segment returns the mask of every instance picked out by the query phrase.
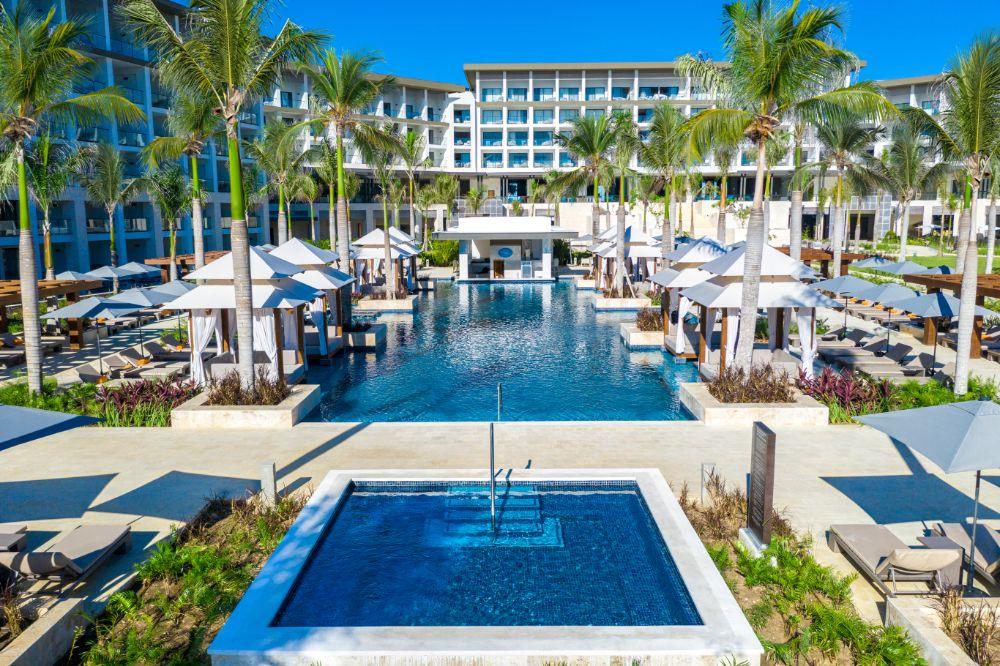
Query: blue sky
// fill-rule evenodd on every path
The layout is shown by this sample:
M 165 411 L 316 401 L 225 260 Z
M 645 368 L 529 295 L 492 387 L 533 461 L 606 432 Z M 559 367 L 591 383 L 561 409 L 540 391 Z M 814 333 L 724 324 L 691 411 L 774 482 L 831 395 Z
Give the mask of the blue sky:
M 701 51 L 720 58 L 720 19 L 723 0 L 648 0 L 644 2 L 580 0 L 537 2 L 459 2 L 384 0 L 378 1 L 286 0 L 275 15 L 330 33 L 337 48 L 376 50 L 385 60 L 378 70 L 399 75 L 465 84 L 461 64 L 474 62 L 601 61 L 605 60 L 632 61 L 668 60 L 684 53 Z M 846 10 L 846 45 L 869 63 L 863 74 L 867 78 L 891 78 L 940 72 L 951 57 L 985 29 L 1000 29 L 1000 0 L 849 0 L 840 3 Z

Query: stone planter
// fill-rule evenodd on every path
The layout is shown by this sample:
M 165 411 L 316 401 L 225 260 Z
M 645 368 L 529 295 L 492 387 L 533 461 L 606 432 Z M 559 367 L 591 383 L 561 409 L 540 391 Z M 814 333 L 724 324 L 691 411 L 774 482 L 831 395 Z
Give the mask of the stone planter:
M 608 298 L 601 296 L 595 297 L 594 306 L 595 310 L 600 311 L 637 311 L 646 308 L 652 307 L 652 303 L 650 299 L 646 298 Z
M 930 666 L 974 666 L 975 663 L 965 652 L 941 627 L 941 620 L 932 600 L 899 596 L 886 598 L 886 625 L 898 626 L 905 629 L 910 638 L 920 647 L 922 655 Z M 970 599 L 967 603 L 996 603 L 996 599 Z
M 345 332 L 344 338 L 347 348 L 351 349 L 368 350 L 376 349 L 384 347 L 386 343 L 387 325 L 382 323 L 372 323 L 367 330 L 358 332 Z
M 207 393 L 203 392 L 171 411 L 171 426 L 176 429 L 195 430 L 232 429 L 274 429 L 289 428 L 299 422 L 318 405 L 321 396 L 319 385 L 299 385 L 292 387 L 290 396 L 276 406 L 208 406 L 204 404 L 207 399 Z
M 628 349 L 632 350 L 653 349 L 662 349 L 663 345 L 663 335 L 661 331 L 640 331 L 635 322 L 624 322 L 620 324 L 620 334 Z
M 592 279 L 579 278 L 573 281 L 575 288 L 581 290 L 596 290 L 596 281 Z
M 352 308 L 356 312 L 415 312 L 417 307 L 417 296 L 413 295 L 409 295 L 401 299 L 373 299 L 363 298 Z
M 748 426 L 758 420 L 770 426 L 800 426 L 805 427 L 824 426 L 829 423 L 828 408 L 814 399 L 793 389 L 796 396 L 795 402 L 787 403 L 721 403 L 709 393 L 707 383 L 681 383 L 680 388 L 680 401 L 700 421 L 709 426 Z

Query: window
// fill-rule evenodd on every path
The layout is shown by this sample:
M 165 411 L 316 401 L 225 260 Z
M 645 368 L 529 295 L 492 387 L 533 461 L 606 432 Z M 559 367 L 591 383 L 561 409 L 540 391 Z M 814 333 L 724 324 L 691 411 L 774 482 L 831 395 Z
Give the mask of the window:
M 502 124 L 502 111 L 498 109 L 485 109 L 481 111 L 481 122 L 484 124 Z
M 937 115 L 939 107 L 936 101 L 929 100 L 921 101 L 921 108 L 926 112 L 931 115 Z
M 552 87 L 535 87 L 533 93 L 534 101 L 553 101 L 555 98 Z
M 625 100 L 630 98 L 631 88 L 627 86 L 616 86 L 612 88 L 612 99 L 617 100 Z
M 486 102 L 495 102 L 502 101 L 502 88 L 496 87 L 498 88 L 483 88 L 481 92 L 481 101 Z
M 539 131 L 535 130 L 533 137 L 533 144 L 536 146 L 551 146 L 554 142 L 553 131 Z
M 560 123 L 566 123 L 571 122 L 575 120 L 579 117 L 579 109 L 560 109 L 559 117 Z
M 553 165 L 553 157 L 552 153 L 535 153 L 533 159 L 533 166 L 536 167 L 551 168 Z
M 644 86 L 639 88 L 639 99 L 663 99 L 676 97 L 679 93 L 679 86 Z
M 503 165 L 503 157 L 502 153 L 496 152 L 492 152 L 488 153 L 483 153 L 483 168 L 501 168 Z
M 602 100 L 606 99 L 606 88 L 602 86 L 597 86 L 593 87 L 586 87 L 586 100 Z
M 469 123 L 471 120 L 471 113 L 469 109 L 456 109 L 454 113 L 455 121 L 457 123 Z
M 549 124 L 553 122 L 554 118 L 554 111 L 551 109 L 535 109 L 533 116 L 535 124 Z
M 639 131 L 639 135 L 640 141 L 645 142 L 649 141 L 650 134 L 650 130 L 645 129 Z
M 708 110 L 709 107 L 691 107 L 690 115 L 695 116 L 704 111 Z
M 741 152 L 741 162 L 740 162 L 742 166 L 753 166 L 756 164 L 756 160 L 754 156 L 750 153 L 746 152 Z
M 522 168 L 528 166 L 528 153 L 509 153 L 509 168 Z
M 293 96 L 291 92 L 285 91 L 281 91 L 280 96 L 280 105 L 283 107 L 289 108 L 293 107 Z
M 470 166 L 471 162 L 469 153 L 460 153 L 456 152 L 454 155 L 454 163 L 456 167 L 466 167 Z
M 512 146 L 528 146 L 528 131 L 517 131 L 515 132 L 508 132 L 508 138 L 507 145 Z
M 393 108 L 391 103 L 386 101 L 382 103 L 383 114 L 387 116 L 391 116 L 395 114 L 393 114 Z
M 482 133 L 482 146 L 501 146 L 503 141 L 503 133 L 500 131 L 487 131 Z
M 585 113 L 587 117 L 596 118 L 602 118 L 605 114 L 605 109 L 586 109 Z
M 469 132 L 455 132 L 454 143 L 456 145 L 471 145 L 471 137 Z
M 409 119 L 416 119 L 420 117 L 420 112 L 416 111 L 414 105 L 410 104 L 406 104 L 406 117 Z
M 651 122 L 653 118 L 654 112 L 652 108 L 639 108 L 638 111 L 638 122 L 642 123 Z
M 559 90 L 559 99 L 562 101 L 575 101 L 579 100 L 579 87 L 561 87 Z
M 509 109 L 507 113 L 507 122 L 510 124 L 526 124 L 528 120 L 527 109 Z
M 573 167 L 577 166 L 577 161 L 571 154 L 563 152 L 564 153 L 560 153 L 559 162 L 559 167 Z
M 527 88 L 508 88 L 508 92 L 507 97 L 509 101 L 527 101 Z

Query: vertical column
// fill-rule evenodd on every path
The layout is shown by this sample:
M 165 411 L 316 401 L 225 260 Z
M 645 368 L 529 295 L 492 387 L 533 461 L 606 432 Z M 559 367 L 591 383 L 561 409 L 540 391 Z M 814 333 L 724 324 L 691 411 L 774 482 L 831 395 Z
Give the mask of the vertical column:
M 469 247 L 470 241 L 464 239 L 459 241 L 459 280 L 467 280 L 469 276 Z
M 157 207 L 150 205 L 151 215 L 149 222 L 151 226 L 152 238 L 152 256 L 159 257 L 166 257 L 169 253 L 169 233 L 165 227 L 165 220 L 163 220 Z M 177 253 L 182 254 L 180 247 L 180 235 L 178 230 L 178 248 Z
M 544 238 L 542 241 L 542 273 L 541 278 L 547 280 L 552 278 L 552 267 L 553 241 L 549 238 Z
M 86 226 L 86 206 L 84 196 L 81 192 L 80 196 L 73 197 L 73 223 L 71 231 L 73 238 L 70 251 L 75 260 L 70 265 L 75 271 L 86 272 L 92 269 L 89 254 L 89 241 Z
M 214 196 L 211 202 L 207 207 L 213 220 L 211 231 L 212 236 L 214 239 L 214 246 L 217 250 L 221 250 L 224 246 L 223 241 L 223 232 L 221 223 L 222 211 L 221 204 Z

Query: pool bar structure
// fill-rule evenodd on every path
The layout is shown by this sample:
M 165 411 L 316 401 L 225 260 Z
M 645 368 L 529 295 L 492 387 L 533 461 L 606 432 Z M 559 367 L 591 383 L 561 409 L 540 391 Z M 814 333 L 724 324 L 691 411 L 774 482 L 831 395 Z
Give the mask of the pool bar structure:
M 481 470 L 377 470 L 329 472 L 209 648 L 212 663 L 218 666 L 257 664 L 537 664 L 566 662 L 584 664 L 641 663 L 670 665 L 762 662 L 763 648 L 659 470 L 654 469 L 526 470 L 497 472 L 497 527 L 490 527 L 489 473 Z M 536 530 L 517 525 L 535 520 Z

